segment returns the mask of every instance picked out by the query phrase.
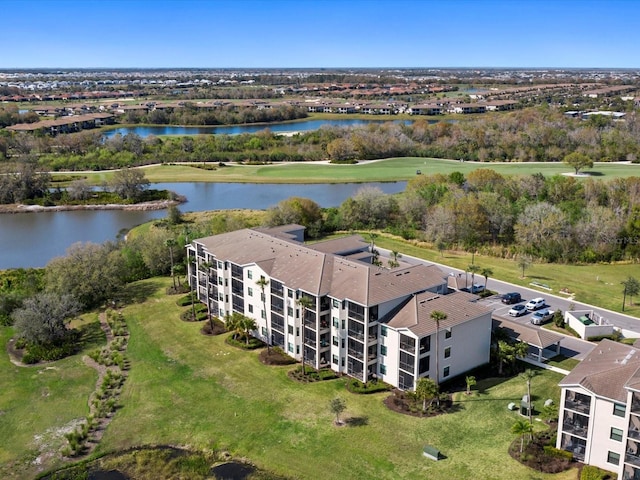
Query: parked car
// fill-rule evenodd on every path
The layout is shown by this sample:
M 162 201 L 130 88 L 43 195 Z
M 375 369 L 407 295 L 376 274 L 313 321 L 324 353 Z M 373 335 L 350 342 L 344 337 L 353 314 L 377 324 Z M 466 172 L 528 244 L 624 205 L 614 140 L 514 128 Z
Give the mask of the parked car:
M 514 304 L 521 302 L 522 298 L 521 299 L 521 294 L 517 292 L 511 292 L 503 295 L 501 301 L 505 304 L 509 305 Z
M 527 313 L 528 313 L 528 311 L 523 304 L 515 304 L 508 312 L 508 316 L 518 317 Z
M 546 308 L 541 310 L 534 312 L 531 318 L 531 323 L 535 325 L 541 325 L 545 323 L 553 318 L 554 312 Z
M 525 308 L 530 311 L 533 311 L 538 310 L 542 308 L 546 305 L 545 299 L 540 297 L 532 299 L 525 304 Z

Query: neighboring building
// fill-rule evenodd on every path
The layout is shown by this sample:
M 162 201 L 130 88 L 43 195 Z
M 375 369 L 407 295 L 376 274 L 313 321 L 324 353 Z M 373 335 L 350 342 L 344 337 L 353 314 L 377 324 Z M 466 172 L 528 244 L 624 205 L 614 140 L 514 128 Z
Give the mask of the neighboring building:
M 267 229 L 246 229 L 195 240 L 187 247 L 190 283 L 212 314 L 223 319 L 228 314 L 239 312 L 254 319 L 258 327 L 254 335 L 281 347 L 291 356 L 306 363 L 316 368 L 329 368 L 364 381 L 379 378 L 401 389 L 413 389 L 418 376 L 435 377 L 435 361 L 429 359 L 434 355 L 436 326 L 429 316 L 433 309 L 443 310 L 447 315 L 439 331 L 439 380 L 452 377 L 490 361 L 491 310 L 474 302 L 477 296 L 463 293 L 448 294 L 446 275 L 435 265 L 406 265 L 393 269 L 373 265 L 369 244 L 357 235 L 308 245 L 302 244 L 304 228 L 297 224 Z M 299 300 L 304 297 L 310 300 L 312 307 L 303 312 Z M 258 283 L 261 279 L 267 282 L 263 289 Z
M 618 479 L 631 480 L 640 479 L 640 349 L 635 346 L 614 342 L 606 339 L 600 342 L 559 384 L 562 390 L 558 424 L 557 447 L 574 453 L 574 457 L 581 462 L 618 473 Z
M 588 340 L 592 337 L 597 337 L 611 335 L 614 333 L 614 326 L 606 319 L 596 312 L 592 310 L 575 310 L 564 312 L 564 322 L 577 332 L 582 339 Z

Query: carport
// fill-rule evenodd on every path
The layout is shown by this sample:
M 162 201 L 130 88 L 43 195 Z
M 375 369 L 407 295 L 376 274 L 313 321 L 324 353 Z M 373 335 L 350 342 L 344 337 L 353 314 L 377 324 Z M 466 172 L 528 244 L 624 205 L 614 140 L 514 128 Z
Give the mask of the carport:
M 541 328 L 534 328 L 505 318 L 493 316 L 493 328 L 503 328 L 512 339 L 524 342 L 537 349 L 537 360 L 542 363 L 545 359 L 542 356 L 542 351 L 555 345 L 556 355 L 560 354 L 560 343 L 563 337 L 560 335 Z

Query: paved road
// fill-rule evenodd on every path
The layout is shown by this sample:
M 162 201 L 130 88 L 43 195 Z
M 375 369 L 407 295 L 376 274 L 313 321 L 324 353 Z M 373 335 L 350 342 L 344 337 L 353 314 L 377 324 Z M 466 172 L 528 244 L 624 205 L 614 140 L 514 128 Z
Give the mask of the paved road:
M 499 295 L 510 292 L 519 292 L 522 297 L 522 303 L 537 297 L 544 298 L 548 307 L 552 310 L 568 311 L 573 306 L 574 310 L 594 310 L 613 325 L 626 331 L 628 336 L 640 337 L 640 319 L 587 304 L 575 301 L 540 290 L 515 285 L 495 279 L 489 278 L 487 287 L 492 291 L 496 291 L 498 295 L 481 300 L 490 306 L 495 308 L 494 313 L 505 317 L 511 306 L 501 304 Z M 587 341 L 570 336 L 566 336 L 561 343 L 561 354 L 580 360 L 594 348 L 595 344 Z M 403 255 L 400 260 L 408 264 L 434 264 L 442 270 L 444 275 L 455 274 L 465 275 L 464 271 L 446 265 L 424 260 L 414 257 Z M 508 317 L 516 322 L 533 326 L 530 322 L 531 312 L 516 318 Z M 474 282 L 484 284 L 484 277 L 476 274 Z M 389 250 L 378 248 L 382 256 L 387 257 L 391 254 Z M 471 277 L 468 273 L 469 285 L 471 285 Z

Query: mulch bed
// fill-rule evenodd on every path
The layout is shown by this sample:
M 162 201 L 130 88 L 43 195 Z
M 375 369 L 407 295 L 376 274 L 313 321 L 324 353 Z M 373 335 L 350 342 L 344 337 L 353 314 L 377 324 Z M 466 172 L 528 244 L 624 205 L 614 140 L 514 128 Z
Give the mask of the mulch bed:
M 204 324 L 200 331 L 203 335 L 213 336 L 220 335 L 227 332 L 225 325 L 221 321 L 214 319 L 213 322 L 213 330 L 211 327 L 211 323 L 208 321 Z
M 424 413 L 422 410 L 422 401 L 417 402 L 412 399 L 404 392 L 400 390 L 393 390 L 392 394 L 386 397 L 383 402 L 387 408 L 398 413 L 418 417 L 432 417 L 453 411 L 454 407 L 452 396 L 447 393 L 446 398 L 441 399 L 438 407 L 435 402 Z
M 260 352 L 259 358 L 262 363 L 266 365 L 273 365 L 277 366 L 286 365 L 290 365 L 296 363 L 296 360 L 289 356 L 272 348 L 271 347 L 270 353 L 267 348 Z
M 511 457 L 523 464 L 539 472 L 553 474 L 565 471 L 576 466 L 576 462 L 563 457 L 551 455 L 544 452 L 544 446 L 547 445 L 555 446 L 555 444 L 551 444 L 552 438 L 555 434 L 555 430 L 550 430 L 533 435 L 533 440 L 529 442 L 525 441 L 525 446 L 522 453 L 520 453 L 521 438 L 516 438 L 509 447 L 509 453 Z

